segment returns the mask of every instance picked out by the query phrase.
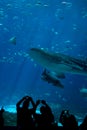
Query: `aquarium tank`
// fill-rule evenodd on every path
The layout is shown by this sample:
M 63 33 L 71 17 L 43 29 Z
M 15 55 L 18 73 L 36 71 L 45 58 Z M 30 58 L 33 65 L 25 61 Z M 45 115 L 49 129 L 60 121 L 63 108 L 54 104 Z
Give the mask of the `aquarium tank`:
M 0 0 L 0 107 L 4 107 L 5 110 L 11 113 L 17 113 L 15 108 L 16 104 L 22 97 L 27 95 L 32 97 L 35 102 L 39 99 L 44 100 L 48 103 L 52 110 L 54 114 L 56 120 L 58 120 L 60 114 L 63 109 L 67 109 L 76 116 L 77 120 L 81 121 L 87 113 L 87 0 L 12 0 Z M 46 78 L 41 76 L 45 75 L 43 74 L 48 74 Z

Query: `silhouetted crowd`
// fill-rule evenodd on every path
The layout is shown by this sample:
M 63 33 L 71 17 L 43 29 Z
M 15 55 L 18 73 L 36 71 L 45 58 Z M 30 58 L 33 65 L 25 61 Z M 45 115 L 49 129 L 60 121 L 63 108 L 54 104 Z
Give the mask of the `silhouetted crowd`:
M 45 100 L 37 100 L 35 103 L 32 98 L 33 97 L 28 96 L 24 96 L 21 100 L 17 102 L 16 106 L 17 114 L 17 130 L 24 130 L 41 129 L 53 129 L 60 130 L 60 126 L 59 128 L 57 121 L 56 123 L 54 116 L 50 107 L 46 102 Z M 87 117 L 86 115 L 83 121 L 78 127 L 78 123 L 74 115 L 72 114 L 70 114 L 69 110 L 62 110 L 62 112 L 60 114 L 59 122 L 62 124 L 61 129 L 66 130 L 87 130 Z M 4 121 L 3 114 L 5 110 L 4 111 L 3 106 L 0 111 L 0 130 L 3 129 L 4 129 Z M 37 112 L 37 108 L 39 108 L 39 113 Z

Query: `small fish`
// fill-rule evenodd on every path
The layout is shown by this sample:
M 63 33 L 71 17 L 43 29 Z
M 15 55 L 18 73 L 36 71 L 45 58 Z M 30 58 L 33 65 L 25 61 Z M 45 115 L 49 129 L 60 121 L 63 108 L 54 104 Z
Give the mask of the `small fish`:
M 15 45 L 16 45 L 16 37 L 14 36 L 10 38 L 9 41 L 11 43 Z

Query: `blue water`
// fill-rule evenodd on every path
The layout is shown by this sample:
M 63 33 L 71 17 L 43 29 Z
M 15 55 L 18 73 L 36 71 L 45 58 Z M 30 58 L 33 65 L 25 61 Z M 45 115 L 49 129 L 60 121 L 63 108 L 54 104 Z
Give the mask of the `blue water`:
M 87 88 L 87 76 L 78 75 L 66 74 L 66 78 L 61 81 L 64 85 L 64 89 L 59 88 L 55 87 L 48 83 L 41 80 L 41 74 L 43 70 L 42 66 L 31 60 L 28 54 L 28 52 L 31 47 L 48 48 L 49 51 L 58 52 L 64 54 L 66 54 L 84 59 L 87 57 L 87 0 L 64 0 L 66 1 L 60 0 L 13 0 L 15 1 L 9 0 L 0 0 L 0 106 L 15 105 L 23 96 L 28 95 L 33 97 L 34 101 L 38 99 L 42 99 L 46 100 L 51 107 L 54 113 L 60 113 L 62 109 L 70 109 L 71 112 L 82 117 L 86 114 L 87 110 L 87 98 L 81 96 L 80 91 L 81 88 Z M 16 45 L 9 40 L 14 37 L 16 37 Z

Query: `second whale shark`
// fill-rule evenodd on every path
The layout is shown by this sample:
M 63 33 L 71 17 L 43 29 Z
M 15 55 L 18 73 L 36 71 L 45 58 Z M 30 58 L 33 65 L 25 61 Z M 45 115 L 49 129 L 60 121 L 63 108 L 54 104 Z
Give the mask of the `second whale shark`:
M 63 73 L 69 73 L 83 75 L 87 75 L 87 60 L 85 60 L 77 58 L 63 54 L 60 53 L 50 52 L 42 48 L 43 49 L 39 48 L 31 48 L 29 52 L 30 57 L 34 59 L 35 61 L 45 68 L 52 72 L 56 73 L 56 75 L 60 78 L 65 78 L 65 74 Z

